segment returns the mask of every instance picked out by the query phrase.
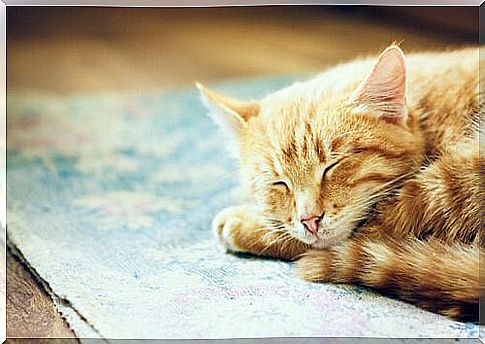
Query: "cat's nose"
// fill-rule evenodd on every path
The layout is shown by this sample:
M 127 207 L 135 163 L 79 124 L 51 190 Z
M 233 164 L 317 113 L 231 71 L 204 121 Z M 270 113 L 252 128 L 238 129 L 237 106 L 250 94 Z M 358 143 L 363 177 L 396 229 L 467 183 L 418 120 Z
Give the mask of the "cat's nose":
M 311 233 L 315 235 L 317 235 L 318 231 L 319 223 L 322 216 L 321 216 L 314 215 L 309 217 L 303 218 L 300 220 L 301 222 L 307 230 Z

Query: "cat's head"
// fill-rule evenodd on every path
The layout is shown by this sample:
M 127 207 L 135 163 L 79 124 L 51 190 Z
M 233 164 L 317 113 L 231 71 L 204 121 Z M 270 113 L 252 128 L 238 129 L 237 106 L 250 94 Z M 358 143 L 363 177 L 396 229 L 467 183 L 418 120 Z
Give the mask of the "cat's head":
M 267 219 L 269 227 L 282 228 L 298 239 L 317 248 L 326 247 L 348 237 L 380 197 L 392 188 L 393 183 L 416 169 L 422 156 L 423 142 L 415 130 L 416 124 L 408 114 L 406 103 L 406 66 L 403 53 L 397 46 L 391 46 L 380 55 L 376 63 L 361 62 L 335 69 L 307 82 L 298 83 L 269 95 L 258 101 L 244 102 L 225 97 L 198 84 L 203 100 L 209 109 L 211 118 L 219 125 L 229 144 L 239 158 L 244 184 Z

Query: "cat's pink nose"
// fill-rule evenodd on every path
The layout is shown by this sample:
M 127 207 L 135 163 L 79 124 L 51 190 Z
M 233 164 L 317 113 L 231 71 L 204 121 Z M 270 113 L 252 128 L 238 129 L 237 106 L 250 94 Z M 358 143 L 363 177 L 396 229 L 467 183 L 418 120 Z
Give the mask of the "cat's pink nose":
M 315 215 L 306 218 L 302 218 L 301 221 L 301 222 L 307 230 L 311 233 L 315 235 L 317 235 L 318 232 L 319 222 L 321 218 L 321 216 L 317 216 Z

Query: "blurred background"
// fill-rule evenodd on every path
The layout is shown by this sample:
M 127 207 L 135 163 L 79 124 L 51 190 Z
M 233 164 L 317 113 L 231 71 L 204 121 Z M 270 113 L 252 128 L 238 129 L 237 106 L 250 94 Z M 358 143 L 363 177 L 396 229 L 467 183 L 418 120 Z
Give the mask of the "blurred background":
M 31 89 L 67 94 L 78 91 L 102 91 L 128 89 L 142 91 L 192 85 L 194 80 L 211 82 L 226 78 L 296 73 L 323 69 L 328 66 L 363 54 L 375 54 L 392 42 L 398 40 L 406 51 L 441 48 L 478 42 L 478 7 L 401 7 L 367 6 L 261 6 L 256 7 L 202 8 L 120 8 L 86 7 L 8 7 L 7 19 L 8 39 L 8 90 Z
M 292 6 L 263 6 L 257 7 L 205 8 L 116 8 L 94 7 L 7 7 L 7 92 L 26 91 L 63 96 L 82 93 L 122 92 L 150 92 L 182 87 L 192 87 L 195 80 L 211 84 L 227 78 L 256 77 L 317 71 L 360 55 L 375 54 L 394 41 L 401 42 L 404 51 L 435 50 L 479 43 L 478 7 Z M 63 321 L 49 298 L 37 284 L 28 271 L 8 253 L 7 288 L 7 336 L 72 337 L 73 333 Z

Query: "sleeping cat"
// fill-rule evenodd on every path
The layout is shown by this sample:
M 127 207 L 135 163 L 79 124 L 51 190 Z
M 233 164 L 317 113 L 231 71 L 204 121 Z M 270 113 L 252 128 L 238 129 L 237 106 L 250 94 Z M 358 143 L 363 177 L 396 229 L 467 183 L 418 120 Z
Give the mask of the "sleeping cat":
M 485 258 L 485 241 L 481 236 L 480 202 L 485 194 L 479 185 L 481 169 L 479 158 L 479 60 L 478 47 L 440 53 L 413 54 L 406 57 L 398 46 L 391 45 L 377 58 L 361 59 L 335 67 L 308 81 L 294 84 L 256 101 L 239 101 L 221 95 L 198 84 L 204 102 L 209 109 L 211 118 L 219 125 L 230 146 L 239 159 L 243 185 L 249 197 L 247 204 L 224 209 L 214 218 L 213 227 L 217 238 L 228 250 L 297 261 L 296 267 L 301 277 L 311 281 L 362 284 L 458 320 L 477 321 L 479 298 L 479 258 Z

